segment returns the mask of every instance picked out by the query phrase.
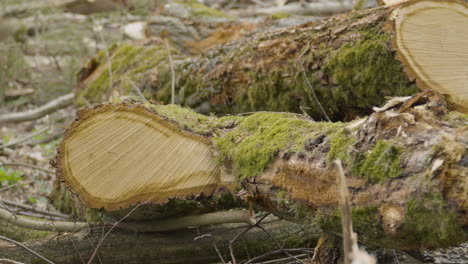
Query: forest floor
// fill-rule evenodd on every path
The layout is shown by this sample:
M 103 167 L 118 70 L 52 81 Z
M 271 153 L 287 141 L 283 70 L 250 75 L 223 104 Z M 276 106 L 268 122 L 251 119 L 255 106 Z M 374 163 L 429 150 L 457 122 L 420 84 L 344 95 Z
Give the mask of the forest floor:
M 133 10 L 117 10 L 89 15 L 67 13 L 56 5 L 69 0 L 0 0 L 0 114 L 25 111 L 38 107 L 62 95 L 72 92 L 76 82 L 76 73 L 89 58 L 108 45 L 125 40 L 124 25 L 132 21 L 144 21 L 151 12 L 148 8 L 150 0 L 139 0 Z M 4 203 L 6 201 L 51 211 L 55 210 L 47 198 L 52 191 L 55 178 L 54 169 L 49 163 L 55 156 L 62 132 L 74 119 L 75 111 L 73 105 L 36 120 L 19 123 L 0 124 L 0 207 L 14 208 Z M 444 263 L 463 261 L 467 257 L 468 243 L 451 250 L 440 250 L 427 253 L 429 262 Z M 395 263 L 421 263 L 401 253 L 395 253 Z M 25 95 L 17 96 L 11 94 L 29 90 Z M 23 140 L 24 142 L 10 146 L 5 146 Z

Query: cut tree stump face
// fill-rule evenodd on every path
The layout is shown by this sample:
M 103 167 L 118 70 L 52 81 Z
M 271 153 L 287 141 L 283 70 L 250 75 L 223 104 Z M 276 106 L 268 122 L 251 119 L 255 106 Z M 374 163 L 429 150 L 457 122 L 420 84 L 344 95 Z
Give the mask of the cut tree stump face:
M 463 4 L 450 1 L 446 2 L 438 1 L 422 1 L 396 10 L 394 15 L 396 30 L 396 48 L 400 53 L 411 75 L 416 78 L 421 88 L 428 89 L 433 89 L 444 95 L 449 95 L 458 109 L 464 112 L 468 111 L 468 11 Z
M 103 207 L 108 210 L 113 210 L 149 200 L 158 203 L 164 202 L 173 197 L 184 198 L 191 195 L 213 192 L 220 182 L 220 173 L 214 161 L 210 143 L 200 136 L 182 132 L 176 125 L 140 108 L 122 106 L 113 111 L 104 111 L 106 107 L 88 110 L 90 112 L 73 125 L 68 137 L 62 144 L 60 162 L 63 170 L 62 175 L 73 190 L 79 193 L 88 206 L 95 208 Z

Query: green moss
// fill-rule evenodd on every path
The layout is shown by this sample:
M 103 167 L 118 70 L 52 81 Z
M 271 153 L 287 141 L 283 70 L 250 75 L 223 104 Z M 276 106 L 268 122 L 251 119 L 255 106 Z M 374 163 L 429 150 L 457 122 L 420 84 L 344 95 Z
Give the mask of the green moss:
M 369 107 L 369 102 L 378 102 L 377 105 L 382 102 L 383 97 L 390 94 L 397 95 L 407 95 L 414 94 L 417 90 L 415 85 L 411 85 L 399 62 L 394 59 L 394 55 L 389 50 L 390 36 L 388 33 L 380 34 L 370 31 L 360 32 L 362 40 L 352 43 L 347 43 L 343 45 L 337 50 L 331 53 L 330 60 L 325 69 L 338 87 L 337 86 L 336 92 L 332 92 L 333 99 L 337 102 L 343 102 L 349 105 L 349 100 L 353 100 L 357 107 Z
M 279 200 L 280 201 L 284 201 L 284 200 L 286 196 L 286 192 L 282 189 L 277 192 L 277 196 Z
M 111 84 L 114 90 L 121 94 L 130 94 L 133 88 L 133 84 L 128 79 L 138 86 L 140 90 L 144 91 L 146 87 L 141 87 L 140 85 L 144 79 L 148 70 L 158 66 L 162 66 L 163 62 L 167 59 L 167 51 L 164 47 L 156 46 L 149 46 L 151 47 L 133 45 L 128 43 L 124 43 L 119 45 L 113 45 L 106 51 L 100 51 L 96 56 L 96 60 L 102 69 L 102 71 L 97 78 L 90 83 L 82 90 L 77 95 L 77 100 L 75 103 L 79 106 L 84 105 L 86 101 L 92 103 L 99 103 L 104 102 Z M 107 56 L 110 57 L 111 72 L 109 69 Z M 112 85 L 111 82 L 110 71 L 112 76 Z M 158 70 L 164 71 L 164 67 Z
M 386 179 L 398 177 L 401 173 L 402 169 L 400 165 L 400 160 L 402 151 L 401 147 L 395 145 L 388 141 L 380 140 L 372 149 L 370 154 L 365 157 L 361 162 L 354 164 L 355 170 L 359 176 L 363 176 L 367 178 L 372 181 L 382 181 Z
M 448 211 L 447 206 L 441 194 L 433 194 L 429 199 L 425 199 L 425 202 L 413 200 L 406 204 L 406 215 L 404 225 L 405 232 L 407 233 L 407 238 L 414 239 L 416 243 L 424 245 L 424 247 L 444 247 L 454 245 L 465 240 L 466 238 L 466 234 L 456 220 L 456 216 L 452 213 Z
M 191 9 L 191 11 L 192 15 L 196 16 L 211 17 L 228 18 L 229 19 L 233 18 L 233 17 L 221 11 L 211 8 L 210 8 L 199 2 L 195 0 L 189 0 L 187 1 L 181 0 L 173 2 L 182 5 Z
M 219 152 L 218 159 L 220 163 L 226 163 L 231 164 L 235 175 L 241 179 L 262 173 L 276 156 L 280 150 L 294 149 L 298 146 L 303 147 L 306 139 L 310 134 L 330 124 L 327 123 L 314 123 L 307 120 L 300 119 L 296 115 L 283 113 L 257 113 L 239 120 L 239 125 L 223 137 L 214 138 L 215 145 Z
M 453 111 L 448 113 L 443 117 L 443 120 L 448 122 L 451 125 L 457 128 L 462 127 L 466 127 L 468 124 L 468 114 L 460 113 L 462 112 Z
M 377 239 L 383 239 L 382 235 L 384 232 L 382 229 L 379 217 L 378 208 L 375 206 L 360 206 L 362 207 L 352 208 L 352 217 L 353 229 L 358 235 L 359 240 L 363 242 L 370 241 L 374 241 Z M 335 209 L 329 216 L 323 217 L 319 220 L 318 224 L 322 229 L 330 232 L 341 233 L 342 231 L 341 214 L 339 210 Z
M 285 12 L 283 12 L 279 11 L 281 12 L 276 12 L 271 15 L 271 18 L 274 20 L 284 19 L 290 17 L 291 15 L 292 14 Z
M 75 202 L 76 197 L 73 197 L 70 190 L 68 190 L 62 183 L 60 186 L 56 187 L 50 196 L 50 199 L 55 208 L 59 211 L 65 214 L 69 214 L 76 219 L 80 220 L 84 220 L 88 222 L 102 222 L 102 216 L 98 210 L 89 208 L 81 204 L 81 202 Z
M 211 135 L 212 131 L 212 127 L 216 121 L 215 118 L 208 116 L 199 114 L 188 108 L 183 107 L 176 105 L 156 105 L 147 103 L 147 106 L 154 110 L 157 113 L 171 120 L 176 120 L 178 125 L 185 130 L 191 131 L 198 134 L 205 135 Z
M 311 207 L 309 207 L 305 204 L 299 201 L 289 201 L 292 203 L 289 205 L 290 209 L 291 215 L 293 218 L 293 222 L 295 222 L 303 224 L 303 225 L 307 225 L 315 223 L 315 218 L 317 218 L 316 212 L 313 211 Z
M 339 131 L 329 136 L 330 138 L 330 150 L 327 155 L 327 160 L 330 164 L 333 160 L 337 159 L 341 159 L 343 161 L 347 161 L 348 159 L 348 147 L 353 144 L 355 143 L 355 138 L 351 136 L 348 131 L 344 129 L 340 129 Z
M 27 27 L 24 23 L 21 23 L 19 27 L 14 33 L 14 37 L 15 41 L 23 43 L 24 42 L 25 42 L 28 36 L 27 35 L 28 28 Z

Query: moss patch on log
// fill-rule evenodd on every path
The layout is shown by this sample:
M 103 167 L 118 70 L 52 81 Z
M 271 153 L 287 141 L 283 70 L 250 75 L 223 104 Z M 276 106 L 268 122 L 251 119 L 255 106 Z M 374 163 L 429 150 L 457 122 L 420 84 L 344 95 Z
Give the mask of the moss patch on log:
M 231 131 L 226 133 L 224 137 L 218 137 L 214 139 L 215 146 L 219 151 L 218 161 L 222 164 L 231 164 L 234 174 L 240 179 L 261 174 L 275 158 L 279 151 L 298 151 L 304 148 L 306 140 L 318 132 L 322 132 L 327 129 L 333 130 L 341 124 L 323 122 L 312 122 L 309 120 L 301 118 L 297 115 L 285 113 L 257 113 L 239 120 L 239 124 Z
M 353 229 L 358 235 L 359 240 L 365 243 L 369 241 L 373 241 L 383 239 L 382 234 L 384 234 L 380 221 L 379 217 L 378 208 L 375 206 L 362 206 L 360 207 L 352 208 L 352 217 Z M 318 225 L 324 230 L 331 232 L 336 232 L 341 233 L 342 227 L 341 218 L 341 214 L 339 210 L 335 209 L 329 216 L 324 215 L 318 216 Z
M 429 248 L 444 247 L 456 244 L 465 240 L 467 236 L 463 229 L 457 222 L 456 216 L 447 209 L 447 206 L 441 194 L 433 194 L 422 201 L 415 200 L 409 201 L 406 205 L 406 215 L 404 225 L 405 230 L 408 235 L 407 238 L 411 238 L 425 245 Z
M 199 60 L 181 64 L 176 68 L 177 76 L 187 76 L 178 80 L 177 86 L 181 89 L 180 103 L 202 112 L 233 113 L 264 110 L 269 111 L 278 111 L 301 112 L 301 107 L 309 107 L 306 112 L 317 120 L 325 119 L 301 73 L 297 64 L 297 58 L 304 53 L 301 60 L 308 79 L 328 115 L 334 120 L 350 120 L 370 113 L 373 106 L 382 104 L 385 96 L 401 96 L 414 94 L 417 90 L 416 85 L 408 79 L 400 62 L 395 59 L 390 47 L 392 34 L 383 30 L 387 17 L 385 10 L 362 10 L 331 22 L 326 20 L 317 25 L 302 25 L 293 30 L 294 38 L 286 31 L 261 35 L 244 42 L 233 43 L 212 50 Z M 163 84 L 157 95 L 160 100 L 166 101 L 170 100 L 170 84 Z M 331 32 L 324 35 L 324 31 Z
M 402 149 L 398 146 L 389 141 L 379 140 L 375 146 L 372 149 L 369 155 L 363 160 L 362 160 L 357 164 L 355 164 L 355 170 L 358 170 L 357 175 L 363 176 L 372 181 L 384 181 L 385 179 L 394 178 L 399 176 L 403 170 L 400 165 L 400 161 Z M 363 163 L 361 167 L 359 163 Z
M 360 108 L 369 108 L 369 101 L 379 106 L 383 101 L 383 97 L 390 95 L 410 95 L 417 92 L 416 85 L 411 85 L 400 63 L 394 58 L 394 54 L 389 51 L 390 33 L 385 33 L 375 32 L 375 28 L 371 28 L 367 31 L 363 30 L 359 32 L 362 39 L 356 42 L 352 42 L 346 43 L 336 50 L 332 52 L 328 62 L 323 69 L 331 77 L 332 83 L 336 85 L 334 89 L 329 89 L 329 93 L 336 102 L 341 102 L 347 105 L 355 104 Z M 339 109 L 332 109 L 335 111 Z
M 342 129 L 337 132 L 329 136 L 330 140 L 330 150 L 327 155 L 327 161 L 330 163 L 334 161 L 336 159 L 340 159 L 343 161 L 347 161 L 348 159 L 348 147 L 355 143 L 355 138 L 351 136 L 349 132 L 345 129 Z
M 76 201 L 77 197 L 74 197 L 72 193 L 62 184 L 58 185 L 60 186 L 55 186 L 53 191 L 49 198 L 51 202 L 58 211 L 72 216 L 75 220 L 83 220 L 90 223 L 97 222 L 102 222 L 103 218 L 99 211 L 95 209 L 89 208 Z
M 381 181 L 382 182 L 387 179 L 398 177 L 402 171 L 400 164 L 402 150 L 400 146 L 396 145 L 392 141 L 379 140 L 369 153 L 361 152 L 355 149 L 356 138 L 351 132 L 346 129 L 341 129 L 329 136 L 330 140 L 330 150 L 327 155 L 327 162 L 331 163 L 336 159 L 341 159 L 356 176 L 364 177 L 373 182 Z
M 167 48 L 158 45 L 146 46 L 135 45 L 128 43 L 123 43 L 119 45 L 113 45 L 106 51 L 102 50 L 96 55 L 95 59 L 98 67 L 95 71 L 96 76 L 89 76 L 90 81 L 84 89 L 78 89 L 75 104 L 78 106 L 83 106 L 88 102 L 93 104 L 106 101 L 106 97 L 109 93 L 109 89 L 112 89 L 112 94 L 125 95 L 132 93 L 133 85 L 128 79 L 138 86 L 140 90 L 145 91 L 145 87 L 140 86 L 145 83 L 145 74 L 150 70 L 156 67 L 162 72 L 165 68 L 167 57 Z M 177 54 L 177 51 L 174 50 L 170 52 Z

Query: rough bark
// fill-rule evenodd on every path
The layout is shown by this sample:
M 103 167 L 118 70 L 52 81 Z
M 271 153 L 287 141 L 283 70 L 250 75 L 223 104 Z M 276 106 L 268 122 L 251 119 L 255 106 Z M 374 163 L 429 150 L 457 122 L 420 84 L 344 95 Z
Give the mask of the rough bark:
M 332 120 L 350 120 L 370 113 L 373 106 L 382 104 L 385 96 L 412 95 L 419 89 L 433 89 L 447 95 L 451 106 L 461 111 L 466 111 L 466 75 L 463 71 L 466 57 L 462 47 L 467 45 L 465 36 L 456 32 L 466 30 L 467 3 L 459 1 L 411 1 L 397 5 L 352 12 L 297 26 L 254 35 L 242 41 L 232 42 L 211 50 L 200 57 L 187 59 L 181 54 L 175 54 L 174 68 L 176 72 L 177 102 L 202 113 L 234 113 L 264 110 L 301 112 L 305 111 L 316 120 L 323 120 L 324 116 L 317 102 L 321 103 Z M 112 47 L 112 58 L 125 67 L 113 66 L 115 91 L 119 91 L 118 95 L 129 94 L 132 89 L 124 77 L 139 74 L 139 87 L 155 100 L 169 102 L 171 95 L 171 73 L 166 53 L 150 53 L 146 50 L 157 50 L 158 45 L 144 48 L 125 44 L 120 47 Z M 108 72 L 101 54 L 81 77 L 79 96 L 93 103 L 103 102 L 100 96 L 109 84 Z M 307 85 L 298 65 L 298 57 L 312 86 Z M 422 32 L 415 33 L 415 25 L 428 24 Z M 139 54 L 152 54 L 148 63 L 144 55 L 138 59 Z M 126 55 L 129 51 L 137 55 L 133 57 Z M 440 49 L 440 44 L 444 45 L 447 49 Z M 314 100 L 314 92 L 319 100 Z M 135 70 L 140 66 L 144 70 Z
M 80 110 L 78 120 L 72 125 L 60 147 L 58 163 L 60 177 L 91 206 L 82 185 L 76 185 L 84 180 L 89 172 L 69 171 L 76 165 L 73 150 L 73 140 L 96 136 L 102 144 L 113 142 L 112 136 L 103 137 L 99 135 L 112 132 L 114 136 L 129 131 L 146 136 L 143 141 L 134 140 L 130 137 L 119 140 L 121 148 L 107 153 L 80 144 L 82 155 L 98 155 L 93 168 L 104 168 L 96 184 L 104 186 L 116 180 L 137 182 L 146 176 L 140 172 L 151 164 L 159 164 L 167 158 L 176 160 L 178 153 L 197 153 L 197 148 L 205 149 L 211 145 L 174 145 L 171 138 L 183 137 L 211 142 L 214 149 L 214 155 L 200 155 L 207 158 L 198 168 L 210 163 L 210 159 L 222 167 L 212 173 L 218 181 L 206 183 L 206 189 L 202 188 L 203 182 L 189 195 L 182 189 L 180 197 L 175 191 L 168 196 L 158 187 L 146 189 L 141 194 L 134 192 L 129 197 L 126 205 L 149 201 L 165 204 L 157 195 L 165 199 L 203 196 L 208 200 L 216 201 L 216 188 L 222 186 L 227 190 L 244 189 L 245 199 L 255 204 L 258 209 L 271 212 L 281 217 L 316 225 L 329 232 L 340 233 L 341 227 L 336 195 L 335 172 L 332 161 L 339 158 L 343 161 L 353 209 L 353 223 L 359 238 L 365 243 L 392 248 L 407 249 L 453 245 L 466 239 L 467 216 L 466 176 L 467 116 L 456 112 L 446 113 L 444 102 L 438 94 L 425 92 L 412 98 L 393 99 L 384 107 L 367 118 L 347 123 L 315 122 L 298 114 L 262 112 L 243 117 L 231 116 L 220 118 L 204 116 L 173 105 L 131 104 L 104 105 Z M 132 163 L 132 171 L 113 179 L 115 171 L 107 174 L 105 168 L 119 167 L 120 161 L 135 158 L 128 149 L 138 149 L 144 152 L 145 147 L 154 148 L 157 156 L 146 155 Z M 170 164 L 152 175 L 153 179 L 160 177 L 192 180 L 192 172 L 182 177 L 179 172 L 194 165 L 185 163 L 182 155 L 175 171 Z M 131 122 L 119 125 L 119 116 L 126 116 Z M 153 128 L 153 134 L 147 133 L 141 123 Z
M 174 232 L 156 233 L 136 233 L 117 230 L 112 231 L 99 248 L 98 255 L 92 263 L 209 263 L 220 262 L 213 245 L 214 241 L 225 260 L 229 260 L 229 241 L 245 229 L 246 225 L 237 225 L 228 224 L 195 229 L 187 229 Z M 25 245 L 56 263 L 85 263 L 89 260 L 106 229 L 96 228 L 86 235 L 80 234 L 66 234 L 24 242 Z M 318 234 L 301 226 L 292 223 L 271 218 L 267 218 L 261 225 L 280 243 L 285 243 L 284 248 L 304 247 L 315 244 Z M 238 239 L 233 245 L 236 258 L 239 261 L 271 251 L 276 250 L 277 246 L 267 234 L 258 228 L 254 228 Z M 35 263 L 38 259 L 17 246 L 0 241 L 0 256 L 25 263 Z M 205 237 L 194 240 L 194 238 L 210 233 L 212 237 Z

